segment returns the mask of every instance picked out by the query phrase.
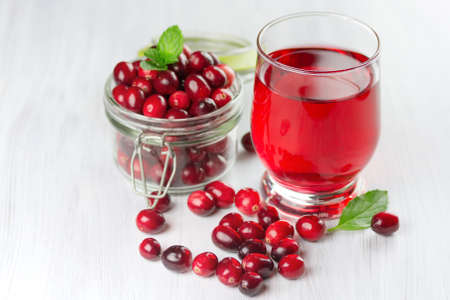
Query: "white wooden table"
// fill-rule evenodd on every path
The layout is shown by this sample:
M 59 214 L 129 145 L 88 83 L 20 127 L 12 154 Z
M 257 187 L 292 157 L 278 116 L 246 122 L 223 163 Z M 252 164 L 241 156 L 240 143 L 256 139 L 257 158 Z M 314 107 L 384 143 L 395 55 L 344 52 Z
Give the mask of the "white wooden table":
M 186 29 L 240 34 L 254 41 L 258 29 L 271 18 L 299 10 L 328 10 L 352 15 L 373 25 L 382 36 L 382 137 L 376 154 L 364 173 L 369 188 L 389 189 L 391 210 L 400 216 L 401 228 L 393 237 L 384 238 L 369 231 L 336 233 L 315 244 L 304 243 L 307 272 L 303 278 L 293 282 L 276 275 L 266 283 L 268 288 L 258 299 L 450 299 L 450 247 L 448 223 L 450 208 L 449 184 L 450 180 L 450 100 L 448 93 L 450 82 L 450 31 L 449 4 L 444 1 L 237 1 L 182 1 L 0 0 L 0 299 L 156 299 L 245 299 L 236 289 L 225 287 L 215 278 L 205 279 L 189 274 L 179 275 L 167 271 L 161 264 L 144 261 L 137 253 L 137 246 L 144 237 L 135 227 L 135 216 L 144 203 L 142 198 L 134 195 L 112 163 L 110 127 L 104 115 L 102 103 L 104 81 L 116 62 L 133 56 L 146 40 L 169 25 L 177 24 Z M 206 218 L 197 217 L 186 210 L 185 197 L 179 197 L 174 209 L 166 215 L 171 227 L 158 237 L 164 247 L 174 244 L 186 245 L 196 254 L 203 250 L 213 249 L 221 258 L 228 254 L 214 247 L 209 237 L 212 227 L 227 210 Z M 237 188 L 246 186 L 257 187 L 263 169 L 257 158 L 240 152 L 237 164 L 225 180 Z M 248 115 L 241 124 L 240 133 L 248 131 Z M 248 90 L 247 102 L 252 100 Z

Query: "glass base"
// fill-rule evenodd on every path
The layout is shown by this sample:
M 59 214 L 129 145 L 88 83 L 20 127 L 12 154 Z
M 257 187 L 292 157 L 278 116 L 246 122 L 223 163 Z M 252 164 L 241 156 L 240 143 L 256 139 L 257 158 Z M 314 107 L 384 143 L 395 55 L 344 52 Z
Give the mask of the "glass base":
M 328 219 L 332 219 L 340 217 L 343 209 L 349 201 L 364 191 L 364 184 L 362 180 L 358 178 L 353 181 L 346 186 L 336 191 L 330 192 L 309 194 L 307 193 L 301 193 L 294 191 L 282 186 L 271 177 L 266 170 L 262 179 L 262 184 L 267 196 L 266 201 L 269 204 L 276 207 L 281 213 L 287 217 L 299 217 L 303 215 L 316 215 L 321 218 Z

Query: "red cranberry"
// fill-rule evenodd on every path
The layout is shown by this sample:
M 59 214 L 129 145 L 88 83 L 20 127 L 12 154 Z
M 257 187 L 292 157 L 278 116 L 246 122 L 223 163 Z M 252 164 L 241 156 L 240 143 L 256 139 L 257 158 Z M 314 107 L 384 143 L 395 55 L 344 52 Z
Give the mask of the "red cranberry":
M 156 78 L 158 74 L 158 71 L 156 70 L 148 70 L 144 69 L 140 66 L 139 65 L 138 72 L 138 76 L 144 78 L 148 80 L 152 80 Z
M 165 117 L 170 120 L 179 119 L 185 119 L 189 117 L 189 113 L 186 110 L 182 109 L 172 108 L 168 110 Z
M 152 82 L 154 88 L 157 93 L 164 95 L 169 95 L 173 93 L 178 89 L 179 85 L 179 81 L 174 71 L 166 70 L 168 71 L 160 71 L 157 76 Z
M 181 273 L 186 272 L 190 269 L 191 265 L 192 257 L 191 251 L 187 248 L 179 245 L 175 245 L 168 248 L 162 253 L 162 261 L 164 265 L 167 269 Z
M 136 180 L 141 180 L 143 175 L 145 176 L 145 180 L 146 179 L 148 178 L 151 171 L 151 165 L 146 161 L 148 160 L 142 159 L 143 169 L 143 174 L 142 174 L 142 173 L 138 157 L 136 157 L 134 161 L 133 167 L 134 171 L 134 176 Z M 128 169 L 127 170 L 128 173 L 131 174 L 131 169 L 130 171 L 131 163 L 130 161 Z
M 190 48 L 187 44 L 184 44 L 183 49 L 183 53 L 188 59 L 191 56 L 192 52 L 192 50 Z
M 230 227 L 221 225 L 220 225 L 216 227 L 215 227 L 213 231 L 211 236 L 214 244 L 218 247 L 225 250 L 232 251 L 237 251 L 242 242 L 242 240 L 240 236 L 235 230 Z
M 184 85 L 184 89 L 188 95 L 190 99 L 194 100 L 192 101 L 197 101 L 205 98 L 210 96 L 211 92 L 211 88 L 207 82 L 201 75 L 197 74 L 190 74 L 185 80 Z
M 238 250 L 238 254 L 241 259 L 242 259 L 251 253 L 258 253 L 266 255 L 265 254 L 267 253 L 267 249 L 265 243 L 262 241 L 258 239 L 249 239 L 241 244 Z
M 123 152 L 120 148 L 117 153 L 117 162 L 121 168 L 125 170 L 129 173 L 130 168 L 130 164 L 129 157 L 125 152 Z
M 218 265 L 216 269 L 216 274 L 219 280 L 224 284 L 228 286 L 237 286 L 241 279 L 243 272 L 241 265 L 237 259 L 230 257 L 228 257 L 221 260 Z
M 220 62 L 217 56 L 212 52 L 208 52 L 208 53 L 211 57 L 213 60 L 213 64 L 215 65 L 220 64 Z
M 309 216 L 304 216 L 299 219 L 296 224 L 296 229 L 299 235 L 305 240 L 313 242 L 319 240 L 325 233 L 326 227 L 323 221 L 316 216 L 311 215 Z
M 119 62 L 115 67 L 113 71 L 114 78 L 117 83 L 120 84 L 130 85 L 137 75 L 137 71 L 134 68 L 133 64 L 128 62 Z
M 203 69 L 202 74 L 211 87 L 215 88 L 219 88 L 224 86 L 226 84 L 226 80 L 227 78 L 225 72 L 220 68 L 216 66 L 212 65 Z
M 271 206 L 262 206 L 258 212 L 257 216 L 258 218 L 258 223 L 265 229 L 271 224 L 279 220 L 279 216 L 278 212 L 275 207 Z
M 228 89 L 224 88 L 218 88 L 212 92 L 211 97 L 214 101 L 216 104 L 219 109 L 229 103 L 232 99 L 233 95 L 232 94 Z
M 204 181 L 205 177 L 205 172 L 203 168 L 192 163 L 188 163 L 184 168 L 182 171 L 182 175 L 181 175 L 183 183 L 187 184 L 188 185 L 193 185 L 198 184 Z
M 143 107 L 143 114 L 146 116 L 154 118 L 164 118 L 167 108 L 167 103 L 164 97 L 160 95 L 156 94 L 154 94 L 146 99 L 144 104 Z
M 253 146 L 252 138 L 250 132 L 248 132 L 242 137 L 241 142 L 242 145 L 247 152 L 251 153 L 255 153 L 254 144 Z
M 265 232 L 263 227 L 259 224 L 253 221 L 246 221 L 238 228 L 238 232 L 243 240 L 256 239 L 264 239 L 265 235 Z
M 371 226 L 372 230 L 379 234 L 385 235 L 389 235 L 395 232 L 399 229 L 399 220 L 397 216 L 389 213 L 383 212 L 381 212 L 375 215 L 374 215 L 371 222 Z
M 226 166 L 226 160 L 223 156 L 215 154 L 210 154 L 202 163 L 202 165 L 205 171 L 206 175 L 206 176 L 211 177 L 215 176 L 219 174 L 225 170 Z
M 280 261 L 278 265 L 278 272 L 283 276 L 288 279 L 295 279 L 299 278 L 304 272 L 305 270 L 304 261 L 299 255 L 295 254 L 291 254 L 283 257 Z
M 190 160 L 193 162 L 199 162 L 203 161 L 207 154 L 205 150 L 199 148 L 193 147 L 192 147 L 185 148 Z
M 157 233 L 163 230 L 163 228 L 165 224 L 165 218 L 157 212 L 155 210 L 149 209 L 143 209 L 145 210 L 141 210 L 137 216 L 136 221 L 137 226 L 139 230 L 145 233 Z
M 142 257 L 143 257 L 147 259 L 152 260 L 156 258 L 160 255 L 161 251 L 161 247 L 159 243 L 156 239 L 152 238 L 147 238 L 143 240 L 139 246 L 139 251 Z
M 269 226 L 266 231 L 266 237 L 265 239 L 267 243 L 273 246 L 274 245 L 283 239 L 288 238 L 292 238 L 294 234 L 294 230 L 293 226 L 288 223 L 288 222 L 281 220 L 275 222 L 270 225 Z
M 216 142 L 205 147 L 206 151 L 210 153 L 218 154 L 222 154 L 226 152 L 228 145 L 228 137 L 226 137 Z
M 136 77 L 131 84 L 131 86 L 137 87 L 143 91 L 145 97 L 146 97 L 151 93 L 152 89 L 151 82 L 142 77 Z
M 144 92 L 140 89 L 136 87 L 129 87 L 127 91 L 125 99 L 127 106 L 128 109 L 134 112 L 139 113 L 141 112 L 144 102 L 145 101 Z
M 209 98 L 205 98 L 205 99 L 192 103 L 189 113 L 193 116 L 199 116 L 207 114 L 212 112 L 217 109 L 215 102 L 211 99 Z
M 133 61 L 132 64 L 135 70 L 138 70 L 140 66 L 141 60 L 135 60 L 137 61 Z
M 263 277 L 264 279 L 269 277 L 273 274 L 274 268 L 274 264 L 272 260 L 267 256 L 263 254 L 257 253 L 250 253 L 243 259 L 242 264 L 243 269 L 247 272 L 253 272 L 257 273 Z
M 160 162 L 156 162 L 150 169 L 149 174 L 149 178 L 151 179 L 155 182 L 159 184 L 161 181 L 163 173 L 163 169 L 164 167 Z M 168 168 L 166 171 L 164 182 L 164 184 L 166 184 L 170 178 L 171 168 Z
M 222 208 L 227 208 L 231 206 L 233 204 L 235 195 L 235 191 L 231 187 L 220 181 L 214 181 L 205 186 L 205 190 L 209 193 L 215 198 L 217 207 Z
M 176 74 L 179 78 L 183 78 L 186 74 L 187 73 L 187 69 L 189 62 L 189 61 L 185 54 L 183 53 L 181 53 L 178 58 L 178 61 L 175 63 L 168 66 L 168 68 L 176 73 Z
M 215 208 L 215 201 L 213 197 L 208 193 L 204 191 L 198 190 L 200 191 L 195 191 L 189 195 L 187 202 L 188 208 L 194 213 L 198 215 L 203 216 L 209 215 L 214 212 Z
M 233 83 L 236 77 L 234 72 L 232 68 L 225 64 L 218 64 L 220 65 L 216 65 L 225 72 L 227 79 L 227 83 L 225 86 L 226 88 L 230 87 Z
M 198 275 L 203 277 L 207 277 L 211 276 L 216 273 L 216 268 L 218 264 L 218 259 L 216 255 L 214 253 L 210 252 L 205 252 L 196 256 L 193 261 L 192 265 L 192 269 L 194 273 Z
M 236 195 L 235 200 L 236 207 L 243 213 L 250 216 L 255 214 L 259 211 L 261 203 L 261 201 L 259 193 L 255 190 L 251 188 L 244 188 L 239 191 Z
M 250 296 L 255 296 L 261 292 L 264 288 L 263 277 L 258 274 L 254 272 L 247 272 L 241 277 L 241 281 L 239 287 L 240 292 L 245 295 Z
M 294 239 L 290 238 L 285 238 L 278 242 L 272 247 L 271 254 L 272 259 L 278 262 L 282 259 L 281 258 L 287 255 L 293 254 L 297 254 L 300 248 L 298 244 Z
M 186 109 L 190 106 L 191 102 L 186 92 L 182 91 L 177 91 L 173 93 L 172 93 L 169 98 L 169 103 L 172 108 L 185 109 Z
M 127 97 L 128 88 L 126 85 L 120 84 L 113 88 L 112 93 L 113 97 L 116 101 L 117 103 L 123 107 L 127 108 L 126 95 Z
M 238 213 L 229 213 L 226 215 L 220 220 L 219 225 L 226 226 L 231 228 L 235 230 L 239 230 L 238 229 L 243 223 L 243 217 Z
M 204 68 L 213 64 L 214 62 L 213 58 L 210 55 L 210 54 L 204 51 L 194 51 L 189 58 L 189 70 L 193 72 L 201 72 Z
M 153 208 L 156 212 L 161 213 L 165 212 L 169 210 L 171 206 L 171 199 L 169 195 L 167 193 L 165 196 L 159 199 L 158 200 L 156 206 Z M 150 206 L 154 203 L 156 199 L 151 197 L 148 197 L 148 201 Z M 158 193 L 159 192 L 155 191 L 151 193 L 153 195 L 157 195 Z

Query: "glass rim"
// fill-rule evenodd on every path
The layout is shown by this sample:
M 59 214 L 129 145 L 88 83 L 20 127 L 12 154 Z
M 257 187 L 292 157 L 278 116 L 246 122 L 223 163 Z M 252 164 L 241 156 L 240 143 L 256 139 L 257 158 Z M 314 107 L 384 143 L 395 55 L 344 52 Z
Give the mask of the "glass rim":
M 381 42 L 378 33 L 370 25 L 358 19 L 343 14 L 331 12 L 312 11 L 310 12 L 298 12 L 285 15 L 272 20 L 263 26 L 258 33 L 256 43 L 258 54 L 262 56 L 264 59 L 280 68 L 285 70 L 302 74 L 317 75 L 321 75 L 341 73 L 363 68 L 371 64 L 379 57 L 381 50 Z M 366 30 L 374 35 L 377 44 L 376 49 L 372 55 L 365 61 L 353 67 L 333 70 L 317 71 L 304 69 L 290 66 L 283 64 L 275 60 L 271 57 L 262 49 L 261 40 L 266 30 L 277 24 L 290 19 L 308 17 L 318 17 L 316 16 L 339 18 L 353 22 L 365 28 Z

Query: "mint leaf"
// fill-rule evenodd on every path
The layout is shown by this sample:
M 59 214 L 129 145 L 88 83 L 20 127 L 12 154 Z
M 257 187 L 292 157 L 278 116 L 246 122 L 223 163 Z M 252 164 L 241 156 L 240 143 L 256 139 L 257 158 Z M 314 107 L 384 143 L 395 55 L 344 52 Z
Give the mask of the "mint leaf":
M 140 62 L 140 66 L 145 70 L 167 70 L 167 66 L 164 65 L 162 66 L 159 65 L 154 63 L 153 61 L 149 61 L 145 60 Z
M 164 61 L 168 64 L 176 62 L 183 49 L 184 39 L 182 33 L 180 29 L 177 25 L 173 25 L 164 31 L 159 40 L 157 45 L 157 49 Z
M 328 229 L 329 232 L 337 230 L 356 230 L 369 228 L 371 224 L 371 220 L 374 215 L 387 209 L 388 201 L 388 195 L 387 191 L 377 190 L 372 190 L 351 200 L 343 211 L 340 219 L 338 225 L 332 228 Z

